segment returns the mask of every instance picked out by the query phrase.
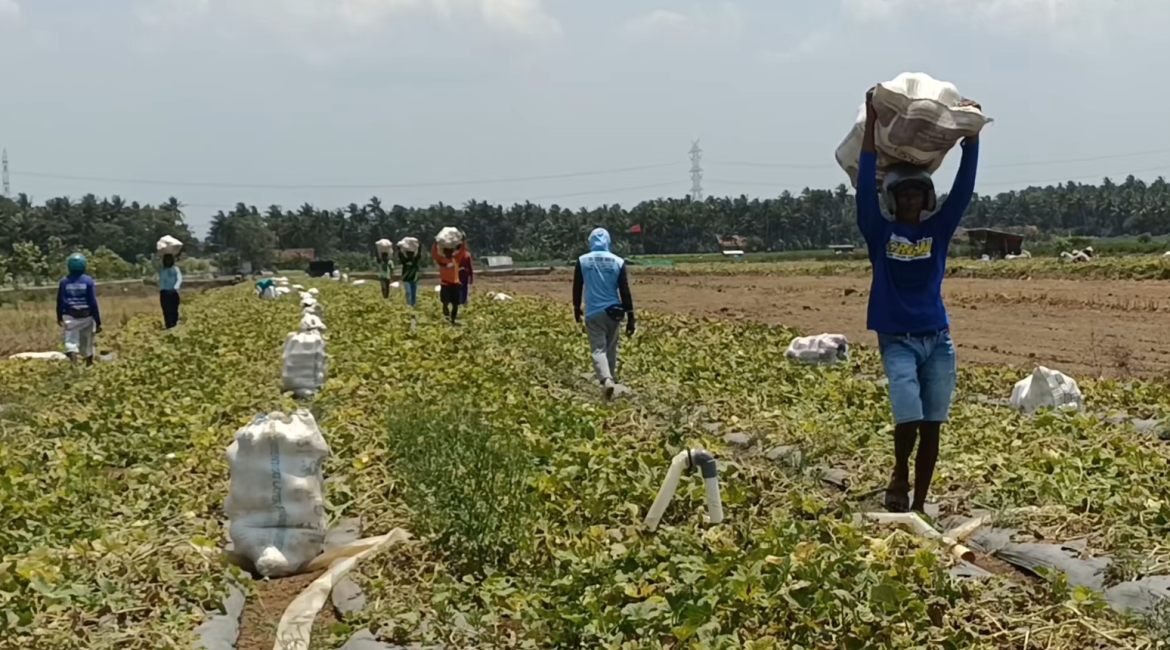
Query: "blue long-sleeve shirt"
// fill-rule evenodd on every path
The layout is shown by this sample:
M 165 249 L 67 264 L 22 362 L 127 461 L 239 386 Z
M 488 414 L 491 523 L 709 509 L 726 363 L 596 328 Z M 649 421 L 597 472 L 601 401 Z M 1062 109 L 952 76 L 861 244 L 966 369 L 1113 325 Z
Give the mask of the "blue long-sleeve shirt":
M 914 334 L 933 332 L 949 327 L 949 317 L 943 301 L 941 288 L 944 277 L 949 244 L 973 196 L 978 162 L 978 143 L 964 144 L 960 168 L 951 191 L 939 210 L 915 227 L 888 220 L 882 214 L 876 179 L 877 154 L 862 152 L 860 160 L 857 188 L 857 223 L 865 239 L 873 270 L 873 276 L 868 308 L 867 328 L 876 332 Z
M 96 325 L 101 326 L 101 318 L 96 296 L 96 288 L 94 282 L 90 276 L 83 274 L 76 276 L 68 276 L 60 280 L 57 297 L 57 317 L 59 321 L 66 315 L 75 316 L 86 313 L 93 318 Z
M 175 265 L 170 267 L 162 267 L 159 271 L 159 287 L 160 291 L 180 291 L 182 283 L 182 275 L 180 269 Z

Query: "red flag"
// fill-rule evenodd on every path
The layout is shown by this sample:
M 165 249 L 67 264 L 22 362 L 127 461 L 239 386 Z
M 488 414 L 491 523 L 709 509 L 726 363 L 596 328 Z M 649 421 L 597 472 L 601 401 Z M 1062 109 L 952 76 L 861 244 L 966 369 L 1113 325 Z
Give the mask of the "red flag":
M 629 233 L 632 234 L 642 234 L 642 229 L 641 225 L 634 225 L 629 229 Z

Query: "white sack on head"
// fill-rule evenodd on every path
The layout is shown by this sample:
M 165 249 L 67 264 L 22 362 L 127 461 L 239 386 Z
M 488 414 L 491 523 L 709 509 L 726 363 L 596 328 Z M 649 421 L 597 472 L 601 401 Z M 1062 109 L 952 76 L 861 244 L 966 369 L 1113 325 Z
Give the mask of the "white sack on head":
M 397 243 L 399 248 L 405 251 L 413 253 L 417 253 L 420 247 L 420 243 L 418 239 L 414 237 L 406 237 Z
M 156 253 L 161 256 L 164 255 L 178 255 L 184 245 L 181 241 L 171 236 L 167 235 L 160 238 L 156 244 Z
M 267 578 L 294 575 L 323 550 L 327 524 L 323 466 L 331 451 L 309 410 L 299 410 L 291 416 L 278 412 L 258 416 L 249 424 L 238 431 L 226 453 L 231 475 L 229 492 L 225 502 L 225 513 L 229 519 L 229 532 L 235 552 L 251 560 L 259 573 Z
M 1078 411 L 1083 409 L 1083 396 L 1075 380 L 1059 372 L 1041 366 L 1036 368 L 1031 376 L 1019 382 L 1014 386 L 1011 398 L 1011 407 L 1031 415 L 1043 407 L 1056 408 L 1071 407 Z
M 379 255 L 393 252 L 393 243 L 388 239 L 380 239 L 375 243 L 376 249 Z
M 877 138 L 879 184 L 888 168 L 899 163 L 909 163 L 927 168 L 932 174 L 938 170 L 948 152 L 966 136 L 977 134 L 992 121 L 977 107 L 960 105 L 965 99 L 953 84 L 937 80 L 923 73 L 903 73 L 891 81 L 879 84 L 874 91 L 873 102 L 878 113 Z M 866 120 L 866 109 L 863 103 L 854 125 L 836 152 L 836 158 L 855 188 Z
M 459 230 L 453 227 L 444 227 L 439 233 L 436 238 L 436 242 L 439 244 L 440 248 L 456 248 L 463 242 L 463 235 Z

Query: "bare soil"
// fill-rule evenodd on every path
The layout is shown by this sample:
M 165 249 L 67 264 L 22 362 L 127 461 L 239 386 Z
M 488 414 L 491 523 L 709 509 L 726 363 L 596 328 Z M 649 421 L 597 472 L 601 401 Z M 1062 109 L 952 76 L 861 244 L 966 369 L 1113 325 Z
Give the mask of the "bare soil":
M 237 642 L 237 650 L 270 650 L 274 647 L 277 629 L 281 618 L 288 605 L 324 571 L 310 573 L 277 580 L 259 580 L 254 583 L 255 587 L 254 593 L 249 595 L 241 619 L 240 635 Z M 327 602 L 317 616 L 312 637 L 316 638 L 338 622 L 331 604 Z
M 1046 365 L 1077 376 L 1152 377 L 1170 374 L 1170 284 L 1156 281 L 1103 281 L 1036 279 L 1002 280 L 951 278 L 944 282 L 944 294 L 952 320 L 952 331 L 962 363 L 1023 367 Z M 638 309 L 726 319 L 739 319 L 787 326 L 808 334 L 828 332 L 845 334 L 850 340 L 876 346 L 876 336 L 865 328 L 870 279 L 858 277 L 635 276 L 632 288 Z M 491 290 L 548 297 L 570 303 L 572 278 L 566 273 L 555 273 L 546 277 L 486 278 L 476 284 L 477 292 Z

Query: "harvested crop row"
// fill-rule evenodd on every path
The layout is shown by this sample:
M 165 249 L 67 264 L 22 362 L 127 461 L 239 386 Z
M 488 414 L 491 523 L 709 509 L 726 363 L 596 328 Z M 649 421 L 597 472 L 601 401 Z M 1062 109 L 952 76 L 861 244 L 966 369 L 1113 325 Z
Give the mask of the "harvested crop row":
M 473 304 L 460 331 L 442 324 L 437 301 L 426 294 L 415 332 L 406 309 L 365 287 L 323 286 L 330 314 L 330 380 L 311 406 L 334 453 L 326 469 L 332 518 L 360 516 L 369 535 L 404 525 L 421 540 L 387 552 L 359 569 L 369 605 L 337 628 L 336 645 L 361 625 L 393 642 L 442 642 L 464 647 L 744 647 L 846 647 L 867 641 L 886 647 L 1014 647 L 1033 626 L 1054 649 L 1110 647 L 1084 624 L 1137 648 L 1149 637 L 1134 624 L 1103 612 L 1097 601 L 1053 583 L 953 582 L 934 546 L 893 531 L 854 527 L 851 519 L 863 493 L 884 483 L 887 414 L 876 359 L 863 352 L 855 365 L 830 370 L 789 367 L 782 358 L 791 331 L 648 315 L 641 335 L 627 346 L 622 379 L 637 391 L 629 401 L 603 405 L 580 374 L 586 368 L 585 341 L 566 308 L 531 300 Z M 186 648 L 203 609 L 216 606 L 228 580 L 215 551 L 222 546 L 227 469 L 223 454 L 235 430 L 259 413 L 293 406 L 279 394 L 280 346 L 298 310 L 291 302 L 258 301 L 242 288 L 201 296 L 187 310 L 187 324 L 169 336 L 138 320 L 122 334 L 122 359 L 79 376 L 58 367 L 0 364 L 3 479 L 0 483 L 0 593 L 10 617 L 0 621 L 0 648 Z M 954 423 L 944 443 L 936 492 L 945 510 L 1038 506 L 1022 523 L 1056 540 L 1088 535 L 1094 553 L 1127 553 L 1150 566 L 1170 562 L 1170 495 L 1165 480 L 1170 454 L 1161 442 L 1087 416 L 1020 417 L 975 398 L 1005 396 L 1017 376 L 1006 371 L 978 370 L 962 376 Z M 717 450 L 727 521 L 709 529 L 702 520 L 703 492 L 697 481 L 684 483 L 656 534 L 639 527 L 674 452 L 697 445 Z M 1163 415 L 1168 393 L 1160 384 L 1083 383 L 1092 407 L 1115 406 L 1146 417 Z M 844 469 L 855 489 L 831 490 L 802 470 L 815 465 Z M 792 468 L 771 463 L 762 452 L 777 444 L 799 446 L 805 459 Z M 725 433 L 744 433 L 753 445 L 740 451 L 723 443 Z

